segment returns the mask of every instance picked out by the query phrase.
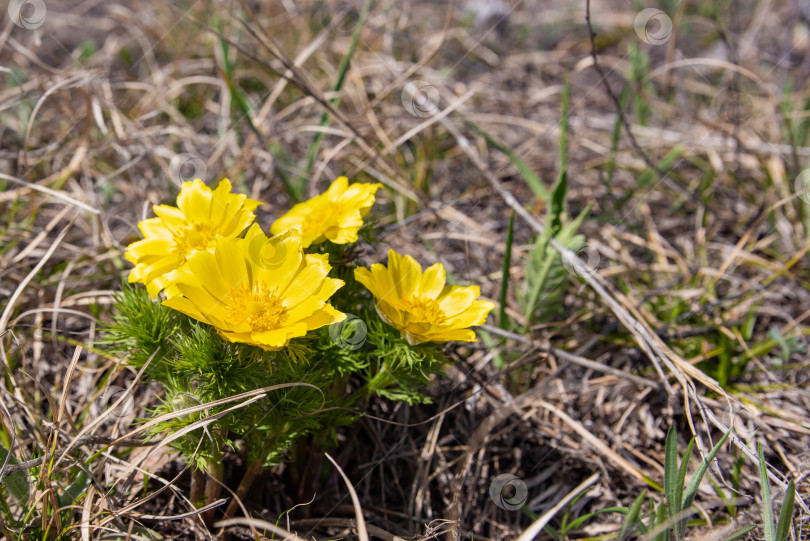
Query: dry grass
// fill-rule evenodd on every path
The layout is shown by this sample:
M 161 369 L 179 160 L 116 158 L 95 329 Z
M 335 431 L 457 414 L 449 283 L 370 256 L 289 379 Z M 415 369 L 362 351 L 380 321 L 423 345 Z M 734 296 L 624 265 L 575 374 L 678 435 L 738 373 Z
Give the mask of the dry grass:
M 643 488 L 663 480 L 663 441 L 669 424 L 696 435 L 703 451 L 734 418 L 741 437 L 721 451 L 712 478 L 738 506 L 732 520 L 709 482 L 702 486 L 694 537 L 714 539 L 730 520 L 743 524 L 761 521 L 755 440 L 765 447 L 775 486 L 797 483 L 797 535 L 808 539 L 810 484 L 810 365 L 804 345 L 810 313 L 810 196 L 795 180 L 810 155 L 807 137 L 808 24 L 791 4 L 682 2 L 667 10 L 676 32 L 655 48 L 641 41 L 631 27 L 642 6 L 604 0 L 590 6 L 602 79 L 593 64 L 583 2 L 505 2 L 506 11 L 478 18 L 464 6 L 421 2 L 374 1 L 341 92 L 331 91 L 357 19 L 333 2 L 132 2 L 72 0 L 48 3 L 43 26 L 26 30 L 4 16 L 0 30 L 0 167 L 2 331 L 2 403 L 3 443 L 31 474 L 32 498 L 56 501 L 84 467 L 90 480 L 63 514 L 29 518 L 86 540 L 121 531 L 144 537 L 147 528 L 175 538 L 250 538 L 278 527 L 308 540 L 357 536 L 356 512 L 344 482 L 333 471 L 311 503 L 295 508 L 283 465 L 261 475 L 243 508 L 251 518 L 206 531 L 188 501 L 185 465 L 130 436 L 110 448 L 159 397 L 160 389 L 139 380 L 131 370 L 93 347 L 112 297 L 129 270 L 121 249 L 138 237 L 136 222 L 177 193 L 177 154 L 190 153 L 207 181 L 229 176 L 239 188 L 265 203 L 258 220 L 265 227 L 291 203 L 283 179 L 306 178 L 304 196 L 318 192 L 339 174 L 388 186 L 375 211 L 387 233 L 379 253 L 392 246 L 425 262 L 442 261 L 458 282 L 481 284 L 483 295 L 497 301 L 511 204 L 518 208 L 507 311 L 512 320 L 501 346 L 451 347 L 456 364 L 430 390 L 434 405 L 414 407 L 377 400 L 331 453 L 352 484 L 371 538 L 514 539 L 534 521 L 524 513 L 500 509 L 487 491 L 498 474 L 513 474 L 526 483 L 530 511 L 542 516 L 594 472 L 600 474 L 570 515 L 631 503 Z M 560 96 L 565 75 L 571 86 L 568 166 L 570 215 L 591 206 L 583 226 L 594 272 L 568 278 L 559 315 L 526 331 L 515 293 L 522 285 L 532 240 L 544 221 L 546 203 L 536 197 L 512 162 L 463 121 L 473 121 L 524 160 L 550 188 L 559 167 Z M 569 534 L 573 539 L 617 533 L 622 517 L 604 513 Z M 132 389 L 133 406 L 101 420 L 109 384 Z M 420 115 L 403 88 L 412 81 L 425 81 L 439 106 Z M 226 458 L 226 481 L 237 482 L 246 466 L 237 454 Z M 317 131 L 324 135 L 310 172 L 302 169 Z M 633 98 L 620 125 L 615 102 L 625 89 Z M 494 369 L 493 358 L 504 351 L 515 360 L 504 370 Z M 244 115 L 234 88 L 250 102 Z M 319 128 L 324 111 L 332 115 L 328 128 Z M 787 352 L 776 334 L 796 343 Z M 229 43 L 227 61 L 218 33 Z

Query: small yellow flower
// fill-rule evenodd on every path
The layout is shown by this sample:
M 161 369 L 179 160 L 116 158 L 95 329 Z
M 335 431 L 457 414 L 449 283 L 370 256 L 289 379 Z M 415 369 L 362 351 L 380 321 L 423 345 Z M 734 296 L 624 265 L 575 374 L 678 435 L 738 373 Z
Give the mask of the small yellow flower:
M 256 345 L 266 350 L 278 349 L 288 344 L 291 338 L 303 336 L 310 330 L 341 321 L 347 317 L 327 303 L 328 298 L 343 285 L 343 281 L 326 277 L 330 268 L 327 255 L 303 254 L 300 231 L 294 229 L 268 239 L 258 225 L 254 224 L 242 239 L 217 237 L 213 252 L 199 251 L 189 257 L 187 264 L 169 278 L 182 295 L 170 297 L 162 303 L 195 319 L 212 325 L 229 341 Z
M 402 256 L 390 249 L 388 253 L 388 267 L 376 263 L 370 268 L 355 268 L 355 278 L 370 290 L 376 299 L 377 311 L 383 320 L 399 330 L 411 345 L 425 342 L 476 341 L 475 334 L 469 327 L 483 324 L 494 305 L 491 301 L 476 300 L 480 293 L 479 286 L 465 287 L 446 285 L 445 268 L 438 262 L 423 272 L 420 265 L 410 256 Z
M 356 242 L 358 238 L 358 230 L 363 226 L 363 219 L 375 201 L 375 192 L 383 185 L 355 183 L 349 186 L 347 177 L 339 177 L 331 185 L 327 191 L 295 206 L 272 224 L 271 232 L 275 235 L 294 227 L 301 229 L 304 248 L 322 242 L 327 239 L 336 244 L 343 244 Z
M 166 275 L 181 267 L 189 257 L 198 251 L 209 251 L 213 249 L 215 238 L 219 236 L 232 239 L 241 234 L 256 218 L 253 212 L 260 203 L 241 194 L 231 194 L 231 185 L 228 179 L 223 179 L 214 191 L 198 179 L 191 182 L 183 182 L 176 206 L 156 205 L 153 209 L 157 217 L 141 221 L 138 226 L 145 239 L 129 244 L 125 255 L 126 259 L 136 265 L 129 274 L 129 282 L 144 283 L 153 299 L 162 290 L 171 285 Z

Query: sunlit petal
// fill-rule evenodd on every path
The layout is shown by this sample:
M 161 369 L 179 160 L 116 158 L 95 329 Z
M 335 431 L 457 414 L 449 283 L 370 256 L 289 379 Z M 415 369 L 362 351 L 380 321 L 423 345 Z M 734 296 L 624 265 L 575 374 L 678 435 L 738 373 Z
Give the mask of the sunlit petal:
M 410 256 L 403 256 L 391 250 L 388 255 L 388 265 L 375 264 L 370 268 L 357 268 L 354 273 L 355 279 L 366 287 L 376 299 L 377 312 L 382 320 L 400 331 L 409 344 L 416 345 L 425 342 L 476 341 L 475 333 L 468 327 L 482 325 L 495 305 L 486 300 L 476 300 L 480 293 L 478 286 L 446 286 L 446 271 L 440 263 L 434 264 L 423 272 L 420 265 Z

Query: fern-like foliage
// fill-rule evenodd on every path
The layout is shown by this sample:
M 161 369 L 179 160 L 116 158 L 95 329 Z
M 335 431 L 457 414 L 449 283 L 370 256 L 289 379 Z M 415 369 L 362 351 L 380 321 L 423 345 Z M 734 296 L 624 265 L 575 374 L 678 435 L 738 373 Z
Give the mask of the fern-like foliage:
M 527 262 L 525 286 L 519 297 L 525 319 L 530 326 L 537 321 L 547 320 L 561 311 L 561 300 L 570 275 L 563 263 L 561 255 L 551 244 L 552 238 L 568 249 L 577 253 L 585 244 L 584 236 L 576 233 L 589 209 L 585 209 L 576 219 L 566 222 L 566 214 L 564 204 L 567 193 L 567 179 L 564 171 L 557 182 L 553 191 L 547 219 L 547 227 L 538 238 Z

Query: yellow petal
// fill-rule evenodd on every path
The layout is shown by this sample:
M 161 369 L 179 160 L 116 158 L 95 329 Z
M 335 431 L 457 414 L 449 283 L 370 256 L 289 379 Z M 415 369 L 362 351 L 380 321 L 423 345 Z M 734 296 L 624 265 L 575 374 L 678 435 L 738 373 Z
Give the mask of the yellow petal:
M 171 231 L 164 225 L 162 220 L 158 218 L 151 218 L 149 219 L 143 220 L 138 223 L 138 227 L 145 238 L 152 238 L 157 239 L 172 240 L 173 237 Z
M 129 261 L 133 262 L 149 255 L 170 253 L 173 249 L 173 241 L 159 238 L 146 238 L 129 244 L 125 256 Z
M 417 295 L 421 297 L 432 298 L 436 299 L 445 286 L 446 278 L 445 269 L 441 263 L 436 263 L 426 269 L 422 275 Z
M 388 255 L 389 259 L 388 266 L 389 271 L 392 276 L 397 293 L 400 298 L 405 298 L 414 295 L 420 283 L 422 274 L 420 265 L 409 255 L 401 256 L 392 250 L 389 250 Z
M 405 314 L 383 300 L 379 298 L 375 304 L 378 314 L 385 323 L 401 330 L 406 326 L 406 318 Z
M 476 342 L 477 340 L 474 331 L 467 329 L 447 329 L 434 333 L 430 333 L 425 336 L 426 341 L 440 342 L 457 341 Z
M 212 195 L 210 189 L 199 179 L 195 179 L 192 183 L 185 182 L 182 184 L 180 193 L 177 199 L 178 208 L 185 216 L 189 216 L 193 220 L 201 220 L 210 218 L 210 212 Z
M 216 261 L 216 265 L 220 272 L 222 277 L 224 287 L 230 290 L 250 282 L 249 267 L 246 265 L 244 249 L 238 243 L 230 241 L 220 236 L 217 240 L 214 255 Z M 207 258 L 208 254 L 204 252 L 200 255 Z
M 314 313 L 315 311 L 320 310 L 324 303 L 323 302 L 311 297 L 307 297 L 291 307 L 288 311 L 287 316 L 287 322 L 297 322 L 302 320 Z
M 480 294 L 480 290 L 478 286 L 470 286 L 466 287 L 454 287 L 441 298 L 439 299 L 439 304 L 441 308 L 447 315 L 452 316 L 460 313 L 470 307 L 473 302 Z
M 309 329 L 314 329 L 342 321 L 346 318 L 346 314 L 342 313 L 335 309 L 329 304 L 325 304 L 322 308 L 314 312 L 309 316 L 301 321 L 306 324 Z
M 455 327 L 468 327 L 481 325 L 485 323 L 488 315 L 495 307 L 494 303 L 484 300 L 478 300 L 472 303 L 470 307 L 445 321 L 445 325 Z

